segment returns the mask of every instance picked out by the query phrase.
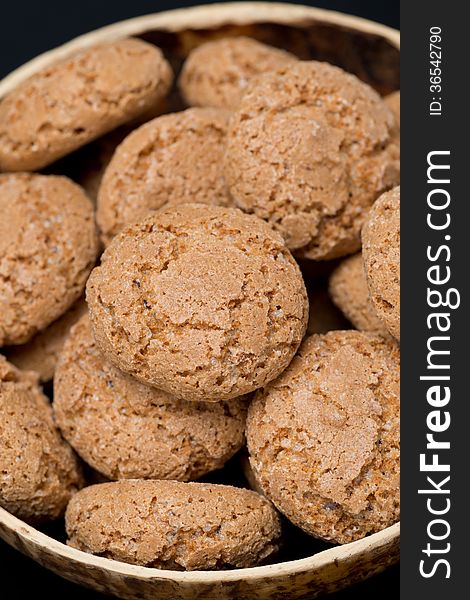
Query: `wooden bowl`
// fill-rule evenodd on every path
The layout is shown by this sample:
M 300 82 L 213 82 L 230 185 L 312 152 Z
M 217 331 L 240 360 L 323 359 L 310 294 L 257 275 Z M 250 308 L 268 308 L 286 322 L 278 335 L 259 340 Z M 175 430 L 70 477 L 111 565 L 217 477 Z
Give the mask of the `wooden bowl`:
M 310 58 L 328 61 L 354 73 L 384 95 L 399 88 L 399 32 L 382 25 L 343 14 L 298 5 L 256 2 L 240 2 L 180 9 L 136 18 L 114 24 L 84 35 L 25 64 L 0 82 L 0 99 L 20 82 L 39 70 L 77 50 L 99 42 L 130 36 L 138 36 L 161 47 L 177 72 L 189 50 L 203 41 L 225 36 L 248 35 L 270 44 L 286 48 L 304 59 Z M 135 566 L 95 556 L 73 549 L 26 524 L 0 508 L 0 537 L 17 549 L 57 574 L 77 583 L 127 599 L 186 600 L 201 598 L 205 600 L 302 598 L 311 599 L 352 584 L 381 571 L 399 559 L 399 523 L 357 542 L 327 549 L 307 558 L 252 568 L 227 571 L 179 572 Z

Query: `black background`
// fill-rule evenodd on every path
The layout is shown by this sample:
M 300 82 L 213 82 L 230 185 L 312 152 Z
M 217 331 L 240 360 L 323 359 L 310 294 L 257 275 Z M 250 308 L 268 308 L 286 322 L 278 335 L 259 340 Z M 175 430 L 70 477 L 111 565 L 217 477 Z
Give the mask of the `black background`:
M 468 22 L 463 15 L 460 2 L 427 0 L 421 13 L 410 1 L 402 3 L 402 56 L 401 81 L 403 89 L 401 119 L 401 188 L 403 200 L 401 204 L 401 256 L 408 258 L 401 265 L 401 441 L 402 462 L 401 469 L 401 488 L 402 560 L 401 581 L 403 598 L 432 600 L 464 598 L 468 579 L 468 491 L 469 423 L 468 310 L 465 305 L 470 295 L 470 279 L 468 275 L 468 163 L 467 120 L 465 116 L 468 110 L 467 81 L 463 83 L 460 70 L 463 44 L 468 38 Z M 461 296 L 461 306 L 456 310 L 450 310 L 450 355 L 439 364 L 450 364 L 451 398 L 448 407 L 451 417 L 450 429 L 441 435 L 450 443 L 450 449 L 440 456 L 440 463 L 450 463 L 450 474 L 451 509 L 444 517 L 452 527 L 450 537 L 438 543 L 430 540 L 427 533 L 427 525 L 434 518 L 426 509 L 426 495 L 418 495 L 418 489 L 430 489 L 425 475 L 435 475 L 435 481 L 440 482 L 442 473 L 419 473 L 419 454 L 426 452 L 426 418 L 430 408 L 426 401 L 426 391 L 429 385 L 419 381 L 419 377 L 426 374 L 427 340 L 436 333 L 428 328 L 426 317 L 432 311 L 427 304 L 427 273 L 430 263 L 426 256 L 426 249 L 429 244 L 433 249 L 443 242 L 444 234 L 451 234 L 451 278 L 448 286 L 458 288 Z M 441 45 L 442 113 L 439 117 L 429 115 L 429 103 L 435 94 L 430 88 L 430 27 L 441 27 Z M 451 194 L 450 214 L 452 223 L 447 231 L 436 232 L 427 227 L 427 193 L 436 188 L 446 188 Z M 432 151 L 450 151 L 450 185 L 428 185 L 427 180 L 427 154 Z M 426 558 L 422 551 L 430 541 L 433 549 L 442 549 L 448 541 L 451 547 L 448 555 L 433 555 L 433 561 L 426 560 L 426 571 L 430 573 L 433 562 L 438 558 L 449 559 L 451 567 L 451 578 L 444 579 L 445 569 L 440 566 L 435 576 L 426 579 L 418 575 L 419 562 Z
M 6 2 L 2 0 L 0 4 L 1 8 L 0 27 L 0 77 L 38 54 L 61 44 L 80 34 L 123 19 L 164 10 L 197 4 L 211 3 L 209 1 L 189 2 L 153 0 L 79 0 L 75 2 L 63 0 L 46 0 L 12 1 Z M 399 28 L 399 0 L 317 0 L 313 1 L 297 0 L 297 4 L 304 4 L 341 11 L 382 22 L 393 27 Z
M 110 23 L 135 16 L 204 2 L 191 2 L 143 0 L 80 0 L 76 2 L 61 0 L 30 0 L 26 2 L 1 2 L 0 41 L 0 78 L 18 66 L 40 53 L 55 47 L 78 35 Z M 65 597 L 69 600 L 79 599 L 94 600 L 104 599 L 106 596 L 86 590 L 63 580 L 16 552 L 0 541 L 0 596 L 2 600 L 23 599 L 39 595 L 53 600 Z M 296 2 L 345 12 L 381 22 L 393 27 L 399 28 L 399 0 L 317 0 L 313 2 L 300 0 Z M 397 566 L 382 574 L 342 592 L 329 596 L 333 600 L 349 600 L 357 597 L 363 600 L 399 598 L 399 571 Z

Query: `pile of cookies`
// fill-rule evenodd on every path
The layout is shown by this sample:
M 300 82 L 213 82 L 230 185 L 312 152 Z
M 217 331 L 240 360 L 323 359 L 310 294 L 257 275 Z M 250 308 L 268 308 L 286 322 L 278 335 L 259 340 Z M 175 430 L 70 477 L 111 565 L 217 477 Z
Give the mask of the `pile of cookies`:
M 0 101 L 0 507 L 35 525 L 64 517 L 68 544 L 83 551 L 134 564 L 176 570 L 248 567 L 274 560 L 281 542 L 283 517 L 312 536 L 333 543 L 348 543 L 387 527 L 399 519 L 399 96 L 384 99 L 359 79 L 330 64 L 299 60 L 289 52 L 238 36 L 201 44 L 190 53 L 178 77 L 159 48 L 138 39 L 125 39 L 85 49 L 33 75 Z M 245 487 L 196 482 L 246 451 L 250 454 Z M 175 96 L 184 109 L 174 112 Z

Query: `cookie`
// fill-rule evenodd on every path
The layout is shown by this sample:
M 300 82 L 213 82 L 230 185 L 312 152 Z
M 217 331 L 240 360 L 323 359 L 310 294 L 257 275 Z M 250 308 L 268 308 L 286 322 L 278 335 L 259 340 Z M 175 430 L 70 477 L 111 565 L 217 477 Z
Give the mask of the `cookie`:
M 66 515 L 66 525 L 69 545 L 80 550 L 129 563 L 155 568 L 178 570 L 200 570 L 251 567 L 265 561 L 277 551 L 280 532 L 280 522 L 275 511 L 266 499 L 252 491 L 223 485 L 161 481 L 128 480 L 87 487 L 75 496 L 69 504 Z
M 334 303 L 343 313 L 356 329 L 363 331 L 369 331 L 384 336 L 390 335 L 378 317 L 369 295 L 369 291 L 366 279 L 362 254 L 358 253 L 342 261 L 332 274 L 329 283 L 329 292 Z
M 400 336 L 400 187 L 396 187 L 389 192 L 382 195 L 371 210 L 362 232 L 363 254 L 366 276 L 372 303 L 379 318 L 392 336 L 399 340 Z
M 384 100 L 394 114 L 399 127 L 400 125 L 400 91 L 398 90 L 386 96 Z
M 10 362 L 21 370 L 34 371 L 37 373 L 41 382 L 48 382 L 53 378 L 59 354 L 70 329 L 88 309 L 84 299 L 79 299 L 64 315 L 55 321 L 45 329 L 34 336 L 30 341 L 23 345 L 13 346 L 2 349 L 2 352 Z
M 251 464 L 265 494 L 293 523 L 312 535 L 330 542 L 347 543 L 383 529 L 399 520 L 399 350 L 395 343 L 372 334 L 350 330 L 311 336 L 304 341 L 297 355 L 284 373 L 267 387 L 257 393 L 249 409 L 247 421 L 247 438 Z
M 38 72 L 14 89 L 0 104 L 0 170 L 15 171 L 40 169 L 94 139 L 147 111 L 167 93 L 172 81 L 172 70 L 159 49 L 143 41 L 130 38 L 87 48 Z
M 95 262 L 97 254 L 97 239 L 92 205 L 81 188 L 64 177 L 29 174 L 2 174 L 0 178 L 0 288 L 0 346 L 25 343 L 39 331 L 45 328 L 58 318 L 82 295 L 87 278 Z
M 70 499 L 83 483 L 80 467 L 71 449 L 63 440 L 55 427 L 49 402 L 40 390 L 34 373 L 21 372 L 0 356 L 0 506 L 25 521 L 35 523 L 56 519 L 63 514 Z
M 268 221 L 285 239 L 287 246 L 301 257 L 318 260 L 332 259 L 357 251 L 360 247 L 360 232 L 369 208 L 383 191 L 396 185 L 399 179 L 399 150 L 395 140 L 397 126 L 391 111 L 375 91 L 354 76 L 329 64 L 312 61 L 299 61 L 259 77 L 249 85 L 238 110 L 231 119 L 227 140 L 224 174 L 233 200 L 242 209 Z
M 223 401 L 251 392 L 278 376 L 290 362 L 304 335 L 308 316 L 308 301 L 300 270 L 278 234 L 263 221 L 236 209 L 196 204 L 186 204 L 154 213 L 138 223 L 131 225 L 115 238 L 102 257 L 101 265 L 93 270 L 87 284 L 87 298 L 95 338 L 103 353 L 119 368 L 140 380 L 184 400 L 205 401 Z
M 180 401 L 159 390 L 142 384 L 117 369 L 100 354 L 92 335 L 88 315 L 84 315 L 72 329 L 61 354 L 54 382 L 54 412 L 57 423 L 64 437 L 86 462 L 109 479 L 139 478 L 186 480 L 196 479 L 212 470 L 219 468 L 243 446 L 247 400 L 238 399 L 225 403 L 201 403 Z
M 194 108 L 181 112 L 160 116 L 131 133 L 117 149 L 103 177 L 98 196 L 97 219 L 105 246 L 127 224 L 140 220 L 151 211 L 167 206 L 190 202 L 219 205 L 228 205 L 229 198 L 222 172 L 222 161 L 229 113 L 214 109 Z
M 188 104 L 192 106 L 202 106 L 222 108 L 232 110 L 237 108 L 250 80 L 262 73 L 287 64 L 297 60 L 295 56 L 283 50 L 266 45 L 251 38 L 243 37 L 226 38 L 205 43 L 192 50 L 185 62 L 179 80 L 179 86 L 182 94 Z

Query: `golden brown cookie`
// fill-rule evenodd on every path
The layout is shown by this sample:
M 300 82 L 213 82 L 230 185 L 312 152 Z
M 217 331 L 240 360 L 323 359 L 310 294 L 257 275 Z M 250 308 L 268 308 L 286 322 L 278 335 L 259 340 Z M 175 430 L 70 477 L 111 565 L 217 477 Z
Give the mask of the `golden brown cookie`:
M 267 560 L 277 551 L 280 532 L 280 522 L 271 504 L 261 496 L 252 491 L 223 485 L 161 481 L 128 480 L 86 487 L 71 500 L 66 513 L 66 527 L 69 538 L 68 544 L 83 551 L 130 563 L 156 568 L 176 570 L 198 570 L 251 567 Z
M 371 299 L 377 315 L 392 336 L 399 340 L 400 336 L 400 186 L 382 195 L 372 208 L 362 231 L 363 254 L 366 276 Z
M 284 373 L 263 390 L 259 391 L 249 409 L 247 423 L 247 438 L 251 464 L 265 494 L 292 522 L 312 535 L 332 542 L 345 543 L 353 541 L 391 525 L 399 519 L 399 350 L 395 343 L 372 334 L 350 330 L 311 336 L 304 341 L 297 355 Z
M 219 205 L 228 205 L 229 198 L 222 172 L 222 160 L 229 113 L 215 109 L 195 108 L 181 112 L 160 116 L 131 133 L 117 149 L 103 177 L 98 196 L 97 218 L 105 246 L 127 224 L 140 220 L 151 211 L 167 206 L 190 202 Z
M 129 38 L 85 49 L 35 74 L 17 87 L 0 104 L 0 171 L 37 170 L 109 131 L 147 111 L 167 93 L 172 81 L 172 70 L 159 49 L 141 40 Z
M 237 399 L 224 403 L 201 403 L 180 401 L 157 389 L 144 385 L 116 368 L 100 354 L 92 335 L 88 315 L 84 315 L 72 329 L 61 354 L 54 381 L 54 414 L 64 437 L 86 462 L 109 479 L 140 478 L 186 480 L 196 479 L 222 465 L 243 446 L 247 399 Z
M 22 370 L 35 371 L 38 375 L 41 382 L 48 382 L 53 378 L 59 354 L 70 329 L 88 309 L 86 303 L 82 297 L 61 317 L 55 321 L 45 329 L 37 334 L 26 344 L 4 348 L 2 350 L 8 360 L 17 367 Z
M 107 358 L 124 371 L 181 399 L 200 401 L 223 401 L 251 392 L 279 375 L 290 362 L 305 332 L 308 315 L 308 303 L 304 283 L 298 267 L 280 236 L 261 220 L 236 209 L 196 204 L 186 204 L 154 213 L 142 221 L 128 227 L 115 238 L 103 255 L 101 265 L 92 272 L 87 285 L 87 297 L 95 338 Z
M 358 330 L 372 332 L 384 336 L 389 336 L 388 331 L 378 317 L 369 295 L 369 291 L 366 279 L 362 254 L 359 253 L 355 255 L 347 258 L 335 269 L 330 278 L 329 287 L 330 296 L 335 304 Z
M 397 122 L 400 127 L 400 91 L 398 90 L 386 96 L 384 99 L 387 104 L 394 114 Z
M 33 373 L 21 372 L 0 356 L 0 506 L 22 519 L 34 523 L 55 519 L 62 515 L 71 497 L 83 484 L 80 467 L 71 449 L 62 439 L 55 426 L 50 405 L 38 386 L 36 377 Z
M 399 150 L 395 140 L 397 126 L 391 111 L 375 91 L 354 76 L 329 64 L 312 61 L 299 61 L 259 77 L 250 85 L 230 123 L 224 173 L 233 199 L 239 207 L 266 220 L 283 235 L 289 248 L 297 251 L 299 256 L 316 260 L 331 259 L 359 250 L 361 228 L 369 208 L 382 192 L 399 182 Z
M 185 62 L 179 80 L 179 86 L 183 96 L 189 105 L 214 107 L 232 110 L 237 108 L 250 80 L 262 73 L 287 64 L 297 60 L 295 56 L 283 50 L 266 45 L 251 38 L 243 37 L 228 38 L 207 42 L 192 50 Z
M 81 295 L 97 254 L 97 239 L 92 205 L 81 188 L 64 177 L 29 174 L 2 174 L 0 181 L 0 346 L 25 343 L 63 314 Z

